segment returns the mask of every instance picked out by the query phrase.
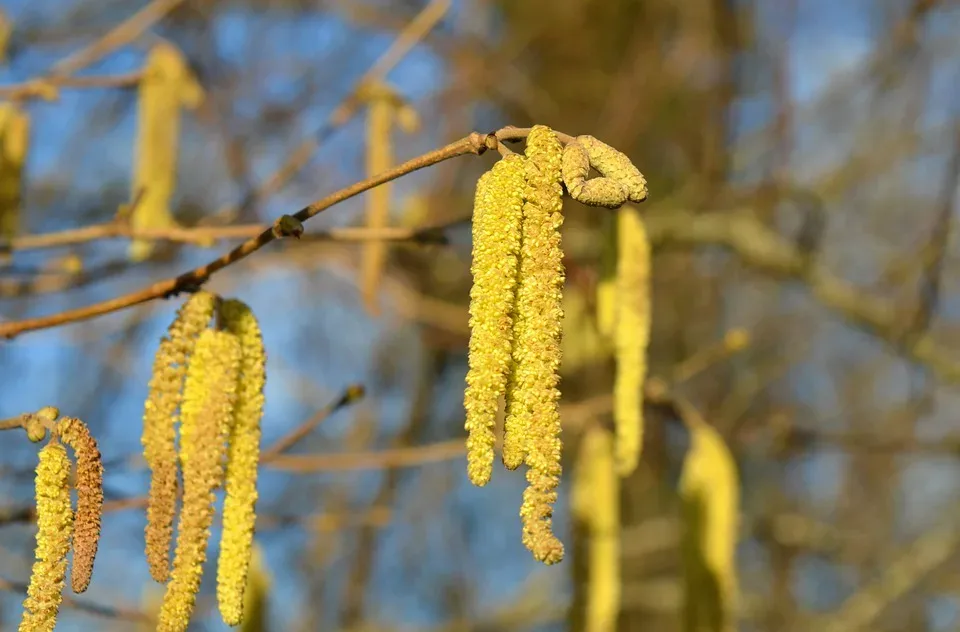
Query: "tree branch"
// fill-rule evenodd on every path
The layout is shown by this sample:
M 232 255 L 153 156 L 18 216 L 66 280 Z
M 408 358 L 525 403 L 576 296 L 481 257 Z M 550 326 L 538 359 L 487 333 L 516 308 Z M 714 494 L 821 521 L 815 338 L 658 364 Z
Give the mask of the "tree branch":
M 173 278 L 157 282 L 140 290 L 91 305 L 47 316 L 0 324 L 0 336 L 9 339 L 26 332 L 39 330 L 88 319 L 121 310 L 159 298 L 173 296 L 184 291 L 194 291 L 204 284 L 214 273 L 245 258 L 273 241 L 277 238 L 272 224 L 262 228 L 260 234 L 247 240 L 232 250 L 207 264 Z M 497 134 L 473 133 L 446 146 L 407 161 L 389 170 L 331 194 L 301 209 L 292 216 L 302 223 L 335 205 L 382 184 L 426 167 L 431 166 L 452 158 L 468 154 L 479 155 L 498 146 Z M 501 133 L 510 134 L 512 140 L 516 135 L 515 128 L 505 128 Z

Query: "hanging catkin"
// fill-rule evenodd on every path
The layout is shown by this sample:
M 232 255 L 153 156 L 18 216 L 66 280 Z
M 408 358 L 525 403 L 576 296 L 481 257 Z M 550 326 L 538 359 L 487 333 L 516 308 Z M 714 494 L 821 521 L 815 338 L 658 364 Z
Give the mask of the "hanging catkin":
M 559 406 L 559 367 L 561 358 L 562 296 L 564 273 L 560 231 L 562 223 L 561 144 L 554 132 L 546 126 L 536 125 L 527 136 L 525 170 L 526 190 L 523 214 L 519 282 L 514 330 L 514 371 L 508 392 L 509 402 L 507 428 L 523 428 L 526 432 L 525 444 L 528 486 L 524 493 L 521 511 L 524 543 L 537 560 L 550 565 L 562 561 L 564 548 L 552 529 L 552 514 L 561 472 L 561 450 Z
M 26 159 L 29 144 L 30 128 L 30 120 L 28 114 L 12 103 L 0 103 L 0 264 L 9 261 L 11 242 L 17 235 L 19 230 L 22 199 L 23 166 Z
M 736 464 L 720 434 L 705 422 L 691 406 L 684 405 L 683 416 L 690 435 L 690 446 L 684 460 L 679 488 L 683 520 L 683 544 L 685 592 L 683 618 L 685 632 L 730 632 L 734 631 L 738 589 L 735 560 L 739 515 L 739 487 Z
M 505 392 L 511 357 L 524 187 L 524 159 L 516 154 L 500 159 L 477 183 L 472 228 L 473 237 L 472 266 L 473 284 L 470 293 L 470 336 L 464 405 L 466 413 L 468 474 L 474 485 L 483 486 L 490 480 L 494 457 L 494 426 L 500 398 Z M 514 444 L 520 439 L 521 432 L 511 431 L 507 434 Z M 503 454 L 520 449 L 505 441 Z M 517 463 L 524 457 L 520 451 Z
M 223 483 L 227 441 L 236 403 L 241 354 L 240 344 L 236 336 L 229 332 L 206 329 L 200 335 L 188 367 L 182 405 L 180 443 L 184 490 L 182 506 L 178 523 L 177 545 L 171 574 L 159 616 L 158 632 L 186 632 L 194 609 L 206 559 L 207 545 L 214 514 L 214 493 Z
M 176 187 L 177 167 L 180 133 L 180 108 L 196 108 L 204 97 L 203 90 L 190 71 L 182 54 L 175 47 L 162 42 L 152 48 L 147 58 L 139 88 L 138 119 L 132 199 L 137 201 L 130 217 L 131 226 L 135 230 L 163 229 L 176 225 L 170 210 L 170 203 Z M 129 254 L 132 260 L 139 261 L 149 257 L 153 249 L 151 241 L 135 239 L 131 244 Z
M 587 580 L 585 606 L 585 632 L 615 632 L 620 604 L 620 488 L 614 460 L 614 439 L 606 429 L 596 425 L 588 426 L 582 439 L 574 473 L 574 484 L 572 494 L 572 509 L 575 516 L 585 527 L 587 542 Z
M 374 82 L 366 85 L 359 95 L 368 102 L 367 126 L 366 169 L 369 178 L 381 173 L 394 166 L 393 145 L 393 126 L 395 121 L 404 131 L 414 131 L 418 125 L 416 111 L 403 102 L 393 88 L 383 82 Z M 368 313 L 375 315 L 379 314 L 378 298 L 380 283 L 387 258 L 388 246 L 386 241 L 373 239 L 365 243 L 362 251 L 361 274 L 361 294 Z M 386 228 L 388 224 L 393 184 L 387 182 L 367 192 L 367 204 L 366 227 L 373 230 Z
M 36 554 L 26 598 L 23 603 L 24 611 L 19 628 L 19 632 L 51 632 L 55 629 L 57 615 L 61 604 L 73 528 L 73 520 L 69 484 L 70 465 L 66 450 L 62 444 L 52 441 L 41 449 L 36 474 L 36 505 L 37 517 Z
M 76 473 L 77 509 L 75 514 L 73 544 L 73 559 L 71 571 L 71 586 L 74 593 L 83 593 L 90 584 L 99 542 L 103 501 L 103 468 L 101 455 L 97 443 L 85 423 L 76 418 L 64 417 L 57 423 L 57 430 L 63 443 L 73 450 L 76 461 Z
M 651 316 L 650 300 L 651 290 L 650 284 L 651 254 L 647 233 L 639 213 L 635 207 L 625 206 L 618 211 L 617 242 L 616 307 L 615 333 L 616 373 L 614 389 L 614 416 L 616 431 L 616 452 L 617 470 L 621 476 L 629 476 L 637 466 L 642 446 L 643 434 L 643 390 L 646 373 L 646 354 L 650 336 Z
M 233 418 L 229 434 L 223 512 L 223 527 L 217 573 L 217 597 L 222 618 L 228 625 L 237 626 L 244 620 L 244 593 L 251 556 L 256 519 L 257 483 L 261 433 L 261 420 L 263 416 L 266 356 L 260 327 L 251 309 L 241 301 L 233 299 L 223 302 L 220 311 L 223 326 L 239 341 L 241 357 L 238 388 Z
M 184 382 L 188 361 L 194 350 L 197 338 L 208 325 L 213 315 L 217 298 L 209 292 L 201 291 L 192 295 L 179 310 L 174 321 L 161 341 L 155 356 L 144 409 L 142 443 L 145 459 L 151 472 L 145 533 L 145 551 L 151 575 L 157 582 L 165 583 L 169 577 L 169 556 L 176 506 L 178 457 L 176 451 L 176 435 Z

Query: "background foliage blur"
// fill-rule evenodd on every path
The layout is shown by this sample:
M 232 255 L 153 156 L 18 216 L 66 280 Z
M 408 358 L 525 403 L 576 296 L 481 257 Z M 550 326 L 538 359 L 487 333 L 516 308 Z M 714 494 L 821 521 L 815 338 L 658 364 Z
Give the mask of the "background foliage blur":
M 954 238 L 960 154 L 960 10 L 951 0 L 683 0 L 457 0 L 387 75 L 388 83 L 420 114 L 420 131 L 392 135 L 398 161 L 475 131 L 542 123 L 571 134 L 591 134 L 625 151 L 649 178 L 651 197 L 642 207 L 655 248 L 650 375 L 667 381 L 720 430 L 736 456 L 742 484 L 741 630 L 949 630 L 960 626 L 957 386 L 960 382 L 960 278 Z M 390 243 L 376 317 L 365 308 L 360 289 L 361 243 L 333 240 L 276 244 L 213 277 L 210 289 L 249 302 L 263 325 L 269 358 L 264 444 L 268 445 L 359 382 L 368 390 L 363 402 L 337 411 L 296 448 L 299 453 L 360 455 L 318 461 L 308 474 L 263 470 L 258 533 L 270 579 L 265 630 L 577 630 L 585 581 L 564 481 L 556 523 L 572 554 L 562 566 L 542 569 L 521 546 L 518 510 L 523 477 L 498 470 L 485 490 L 469 486 L 459 450 L 469 287 L 469 219 L 474 181 L 493 159 L 462 158 L 400 179 L 389 192 L 391 226 L 443 226 L 447 244 Z M 183 226 L 268 222 L 365 175 L 365 108 L 334 129 L 324 123 L 425 3 L 421 0 L 155 0 L 158 19 L 130 42 L 79 70 L 77 77 L 119 77 L 138 71 L 149 47 L 165 39 L 182 50 L 207 94 L 202 107 L 184 114 L 174 215 Z M 23 96 L 33 122 L 21 230 L 32 235 L 108 222 L 129 197 L 136 108 L 135 86 L 62 85 L 56 102 L 33 98 L 16 88 L 102 36 L 145 4 L 114 0 L 3 0 L 2 9 L 12 27 L 0 66 L 0 100 Z M 29 334 L 0 345 L 0 418 L 52 404 L 87 421 L 105 453 L 108 501 L 141 496 L 148 480 L 138 455 L 141 414 L 153 351 L 178 302 L 159 301 L 91 321 Z M 669 412 L 651 406 L 641 467 L 622 487 L 623 587 L 619 630 L 679 630 L 678 471 L 689 438 Z M 198 265 L 228 247 L 165 244 L 143 263 L 129 263 L 126 240 L 112 238 L 56 248 L 15 248 L 12 264 L 0 269 L 0 318 L 9 321 L 103 300 Z M 565 201 L 568 307 L 563 412 L 568 466 L 584 425 L 609 415 L 613 366 L 596 338 L 592 317 L 608 212 Z M 112 608 L 104 614 L 66 607 L 58 629 L 136 630 L 135 611 L 148 609 L 152 589 L 142 551 L 143 509 L 120 509 L 105 515 L 103 543 L 90 591 L 77 601 Z M 32 445 L 11 435 L 0 456 L 0 506 L 3 630 L 15 624 L 32 557 Z M 364 222 L 364 196 L 331 209 L 308 225 L 308 232 Z M 405 446 L 423 446 L 403 467 L 383 468 L 362 455 Z M 208 580 L 200 599 L 201 629 L 220 629 Z M 726 333 L 749 331 L 750 345 L 734 353 L 723 346 Z

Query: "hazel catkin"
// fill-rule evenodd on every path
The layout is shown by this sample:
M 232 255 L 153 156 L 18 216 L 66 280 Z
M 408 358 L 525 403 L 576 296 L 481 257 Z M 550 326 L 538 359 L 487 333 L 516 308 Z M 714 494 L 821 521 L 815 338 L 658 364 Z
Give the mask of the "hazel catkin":
M 590 165 L 606 178 L 611 179 L 623 186 L 627 193 L 627 200 L 637 203 L 644 201 L 648 194 L 646 179 L 638 169 L 625 154 L 590 135 L 582 135 L 577 137 L 575 142 L 584 148 L 588 156 Z
M 26 598 L 23 603 L 24 611 L 19 628 L 19 632 L 52 632 L 56 624 L 56 619 L 62 599 L 73 526 L 73 517 L 69 486 L 70 464 L 65 447 L 54 440 L 41 448 L 36 474 L 36 505 L 37 517 L 36 554 Z
M 641 451 L 643 438 L 643 390 L 647 372 L 646 355 L 650 337 L 651 319 L 651 289 L 650 285 L 651 251 L 646 229 L 636 207 L 626 206 L 619 210 L 617 231 L 616 320 L 614 326 L 614 338 L 616 357 L 616 373 L 614 387 L 614 417 L 616 432 L 616 452 L 617 471 L 624 478 L 636 469 Z
M 62 441 L 74 451 L 77 465 L 76 470 L 77 508 L 75 516 L 73 543 L 74 552 L 71 573 L 71 586 L 74 593 L 82 593 L 88 588 L 91 579 L 100 535 L 103 500 L 103 468 L 101 455 L 96 441 L 90 433 L 89 429 L 81 420 L 70 417 L 64 417 L 57 423 L 57 431 Z
M 192 295 L 179 310 L 165 337 L 161 341 L 155 357 L 144 409 L 142 443 L 146 462 L 151 472 L 147 511 L 147 524 L 145 529 L 146 555 L 151 575 L 157 582 L 165 583 L 169 576 L 169 552 L 173 530 L 173 521 L 176 509 L 177 471 L 176 433 L 181 396 L 188 360 L 193 352 L 198 335 L 206 328 L 214 312 L 216 297 L 209 292 L 201 291 Z
M 466 413 L 468 475 L 474 485 L 483 486 L 490 480 L 494 456 L 494 430 L 499 398 L 505 391 L 510 367 L 524 188 L 524 159 L 516 154 L 500 160 L 478 180 L 474 205 L 472 267 L 473 283 L 470 293 L 470 337 L 464 406 Z
M 562 210 L 561 166 L 562 146 L 555 133 L 546 126 L 536 125 L 527 136 L 525 170 L 526 191 L 523 213 L 519 282 L 514 333 L 514 371 L 507 426 L 525 430 L 525 445 L 528 487 L 524 493 L 521 510 L 524 543 L 538 560 L 547 564 L 557 563 L 563 558 L 563 546 L 552 532 L 552 509 L 561 472 L 561 452 L 559 402 L 559 367 L 561 358 L 562 298 L 564 272 L 560 230 L 563 221 Z
M 158 632 L 186 632 L 192 615 L 202 577 L 210 528 L 213 523 L 215 491 L 223 484 L 226 444 L 236 402 L 241 355 L 240 344 L 234 334 L 207 328 L 200 335 L 188 368 L 184 390 L 181 427 L 181 451 L 184 486 L 183 502 L 178 524 L 177 544 L 172 571 L 159 616 Z
M 567 144 L 562 154 L 562 173 L 563 181 L 571 198 L 587 205 L 612 208 L 619 208 L 628 198 L 628 192 L 625 186 L 613 178 L 602 177 L 587 179 L 590 169 L 590 159 L 586 149 L 577 140 Z
M 223 511 L 223 524 L 217 573 L 217 594 L 219 607 L 223 621 L 232 626 L 240 625 L 244 618 L 244 594 L 251 557 L 256 517 L 257 481 L 264 397 L 266 355 L 260 328 L 251 309 L 239 300 L 228 300 L 222 304 L 220 314 L 224 328 L 238 339 L 240 351 L 239 383 L 229 436 Z

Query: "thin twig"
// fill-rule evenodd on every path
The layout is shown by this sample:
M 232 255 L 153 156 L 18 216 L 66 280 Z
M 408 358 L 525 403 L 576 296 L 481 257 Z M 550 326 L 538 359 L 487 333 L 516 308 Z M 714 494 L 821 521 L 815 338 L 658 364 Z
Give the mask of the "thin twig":
M 268 460 L 264 460 L 263 464 L 274 469 L 296 473 L 347 471 L 387 468 L 403 468 L 455 459 L 465 454 L 465 443 L 461 438 L 422 446 L 410 446 L 383 450 L 375 452 L 298 455 L 278 455 Z
M 278 456 L 306 437 L 331 415 L 341 409 L 360 400 L 366 394 L 363 385 L 351 385 L 335 400 L 312 416 L 299 426 L 280 438 L 261 454 L 261 461 L 267 461 Z
M 263 231 L 263 224 L 247 224 L 228 226 L 207 226 L 192 228 L 175 227 L 159 229 L 135 229 L 126 223 L 113 221 L 79 228 L 17 237 L 11 241 L 11 250 L 20 251 L 53 248 L 88 243 L 92 241 L 110 239 L 143 239 L 155 241 L 163 241 L 207 247 L 218 241 L 254 238 Z M 466 220 L 460 219 L 442 225 L 418 228 L 391 227 L 376 229 L 361 227 L 341 227 L 301 235 L 300 241 L 366 242 L 375 240 L 426 243 L 445 243 L 442 231 L 452 225 Z
M 116 26 L 103 36 L 94 42 L 55 64 L 50 74 L 54 78 L 59 78 L 71 75 L 92 64 L 112 52 L 132 42 L 185 0 L 155 0 Z
M 47 316 L 0 324 L 0 337 L 10 339 L 22 333 L 49 328 L 96 317 L 121 310 L 159 298 L 172 296 L 184 291 L 194 291 L 201 286 L 216 272 L 245 258 L 275 240 L 276 236 L 271 223 L 257 236 L 249 239 L 227 253 L 209 263 L 176 277 L 155 283 L 140 290 L 95 304 Z M 302 223 L 331 207 L 386 182 L 455 157 L 470 154 L 481 155 L 488 149 L 495 149 L 497 142 L 494 135 L 474 133 L 446 146 L 407 161 L 387 171 L 335 192 L 299 210 L 293 217 Z
M 448 11 L 450 0 L 434 0 L 426 6 L 401 30 L 392 44 L 371 67 L 355 82 L 346 95 L 334 109 L 319 130 L 305 138 L 288 156 L 284 163 L 255 190 L 250 193 L 240 204 L 218 210 L 213 216 L 221 217 L 244 211 L 263 199 L 277 192 L 307 164 L 322 143 L 326 141 L 335 131 L 348 123 L 359 110 L 361 103 L 358 96 L 364 87 L 373 81 L 380 80 L 408 54 L 415 44 L 425 36 Z
M 56 97 L 59 89 L 64 88 L 84 89 L 99 88 L 123 88 L 137 85 L 140 81 L 142 73 L 138 72 L 125 73 L 127 74 L 80 77 L 47 78 L 43 77 L 29 80 L 23 83 L 0 86 L 0 98 L 10 100 L 38 99 L 51 99 Z
M 62 605 L 90 614 L 109 619 L 144 622 L 150 622 L 150 617 L 146 614 L 137 610 L 103 605 L 73 598 L 65 594 L 62 599 Z M 4 591 L 22 594 L 27 594 L 27 585 L 19 582 L 15 582 L 0 578 L 0 591 Z

